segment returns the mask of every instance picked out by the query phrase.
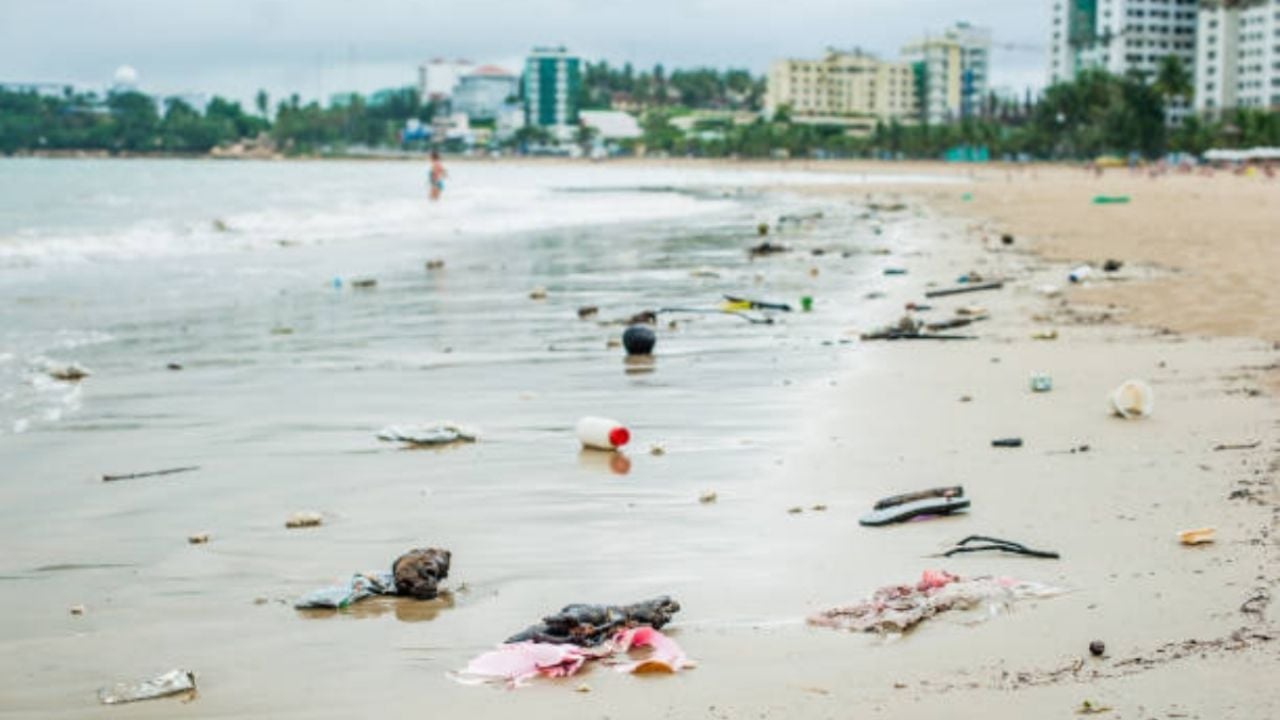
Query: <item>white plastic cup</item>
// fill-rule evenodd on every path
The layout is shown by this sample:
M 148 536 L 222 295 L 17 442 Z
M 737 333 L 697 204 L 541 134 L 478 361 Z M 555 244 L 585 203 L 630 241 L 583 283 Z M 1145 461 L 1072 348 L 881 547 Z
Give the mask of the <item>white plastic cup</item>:
M 1118 415 L 1126 419 L 1142 418 L 1150 415 L 1154 407 L 1154 392 L 1148 384 L 1140 380 L 1128 380 L 1115 389 L 1110 398 L 1113 411 Z
M 597 417 L 584 417 L 577 422 L 576 433 L 578 438 L 584 447 L 602 450 L 615 450 L 627 444 L 630 439 L 630 432 L 625 426 L 618 422 L 610 419 Z

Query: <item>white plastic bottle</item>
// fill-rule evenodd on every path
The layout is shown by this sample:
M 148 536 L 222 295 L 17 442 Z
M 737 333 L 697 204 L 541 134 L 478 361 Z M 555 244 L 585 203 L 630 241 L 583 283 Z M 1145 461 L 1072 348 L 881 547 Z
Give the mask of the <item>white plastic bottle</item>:
M 630 432 L 625 426 L 614 420 L 597 417 L 584 417 L 577 422 L 576 429 L 577 436 L 584 447 L 603 450 L 614 450 L 627 444 L 630 439 Z

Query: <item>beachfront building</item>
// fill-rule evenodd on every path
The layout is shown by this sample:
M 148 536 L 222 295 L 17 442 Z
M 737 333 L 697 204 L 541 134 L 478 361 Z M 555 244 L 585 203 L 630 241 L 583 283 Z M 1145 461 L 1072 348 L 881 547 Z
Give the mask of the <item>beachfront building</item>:
M 991 34 L 988 29 L 975 27 L 967 23 L 958 23 L 939 36 L 924 38 L 903 47 L 902 56 L 912 67 L 917 108 L 922 121 L 931 124 L 941 124 L 958 119 L 980 115 L 989 85 Z
M 581 86 L 581 59 L 570 55 L 564 47 L 534 48 L 527 59 L 524 76 L 524 92 L 526 125 L 547 128 L 556 139 L 563 141 L 571 140 L 576 130 L 579 120 L 578 98 Z
M 1049 83 L 1071 81 L 1080 70 L 1099 67 L 1117 76 L 1136 71 L 1153 80 L 1163 58 L 1170 55 L 1177 56 L 1192 73 L 1196 58 L 1197 0 L 1050 0 L 1052 8 L 1050 31 Z M 1168 108 L 1170 121 L 1176 123 L 1189 111 L 1187 101 L 1173 101 Z
M 461 76 L 453 92 L 451 110 L 468 115 L 471 121 L 490 121 L 495 120 L 505 104 L 518 95 L 518 77 L 499 67 L 492 65 L 484 65 Z
M 853 134 L 870 133 L 878 122 L 914 119 L 916 115 L 915 88 L 912 69 L 908 63 L 882 61 L 858 50 L 847 52 L 831 50 L 820 60 L 787 59 L 775 61 L 770 68 L 765 99 L 766 116 L 775 117 L 781 112 L 787 112 L 792 122 L 841 126 Z
M 1256 0 L 1252 2 L 1225 3 L 1206 0 L 1201 3 L 1198 21 L 1198 43 L 1195 73 L 1195 109 L 1203 114 L 1216 115 L 1227 109 L 1239 108 L 1280 109 L 1280 3 L 1273 0 Z

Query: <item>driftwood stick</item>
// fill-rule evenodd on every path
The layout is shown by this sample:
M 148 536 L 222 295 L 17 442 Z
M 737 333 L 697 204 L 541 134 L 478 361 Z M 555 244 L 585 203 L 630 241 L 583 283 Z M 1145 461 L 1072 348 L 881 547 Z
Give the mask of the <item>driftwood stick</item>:
M 102 477 L 103 482 L 110 482 L 145 478 L 200 470 L 200 466 L 185 466 L 181 467 L 164 469 L 160 470 L 118 475 L 112 475 L 104 474 Z
M 1247 443 L 1225 443 L 1216 445 L 1213 449 L 1215 451 L 1240 450 L 1254 449 L 1261 445 L 1261 441 L 1254 441 Z
M 985 283 L 968 285 L 938 290 L 929 291 L 925 293 L 926 298 L 933 298 L 972 292 L 999 289 L 1003 287 L 1004 281 L 996 281 Z

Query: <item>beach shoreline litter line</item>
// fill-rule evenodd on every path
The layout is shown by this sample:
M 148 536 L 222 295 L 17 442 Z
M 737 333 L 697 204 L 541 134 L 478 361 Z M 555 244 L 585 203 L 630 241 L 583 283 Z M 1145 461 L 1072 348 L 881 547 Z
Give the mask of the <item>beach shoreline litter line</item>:
M 872 632 L 886 634 L 903 634 L 923 621 L 949 611 L 966 611 L 985 606 L 993 614 L 1019 600 L 1051 597 L 1065 592 L 1060 588 L 1040 583 L 1009 578 L 985 576 L 966 579 L 942 570 L 926 570 L 915 584 L 891 585 L 877 589 L 871 596 L 853 605 L 837 607 L 815 613 L 806 620 L 810 625 L 854 632 Z

